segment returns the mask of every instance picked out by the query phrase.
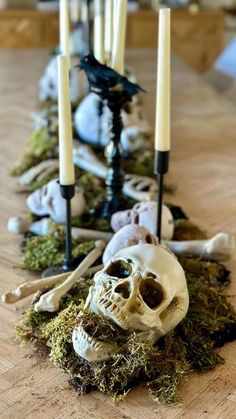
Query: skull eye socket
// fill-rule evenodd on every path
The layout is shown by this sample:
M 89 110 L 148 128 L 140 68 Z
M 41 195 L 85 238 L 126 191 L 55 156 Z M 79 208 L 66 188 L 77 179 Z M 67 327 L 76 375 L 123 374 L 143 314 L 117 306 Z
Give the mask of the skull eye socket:
M 117 260 L 109 265 L 106 271 L 106 273 L 110 276 L 122 279 L 126 278 L 130 276 L 132 272 L 132 266 L 128 263 L 124 261 L 120 260 Z
M 164 298 L 164 293 L 162 288 L 161 285 L 154 280 L 153 277 L 148 277 L 148 278 L 142 281 L 139 288 L 140 293 L 145 304 L 151 309 L 156 309 L 162 302 Z

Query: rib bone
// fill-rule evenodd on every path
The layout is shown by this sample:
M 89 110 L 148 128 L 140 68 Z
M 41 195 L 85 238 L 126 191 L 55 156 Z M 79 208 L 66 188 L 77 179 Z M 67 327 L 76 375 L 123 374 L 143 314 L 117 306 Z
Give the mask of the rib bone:
M 59 164 L 58 160 L 54 159 L 49 159 L 51 160 L 46 160 L 41 162 L 35 166 L 34 166 L 22 174 L 18 179 L 19 184 L 22 186 L 27 186 L 31 184 L 33 182 L 37 180 L 40 181 L 47 177 L 47 176 L 56 172 L 59 170 Z
M 64 283 L 60 285 L 56 288 L 42 295 L 40 299 L 34 306 L 35 310 L 39 312 L 44 311 L 53 312 L 58 310 L 59 306 L 60 300 L 73 286 L 79 277 L 81 277 L 87 270 L 102 254 L 105 246 L 105 242 L 100 240 L 95 243 L 95 247 L 85 258 L 72 274 L 66 279 Z

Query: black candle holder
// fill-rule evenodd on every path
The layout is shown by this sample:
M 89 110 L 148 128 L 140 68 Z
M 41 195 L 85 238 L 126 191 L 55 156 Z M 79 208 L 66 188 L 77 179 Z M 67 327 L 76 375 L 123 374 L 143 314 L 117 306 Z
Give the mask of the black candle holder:
M 60 274 L 61 273 L 69 272 L 75 269 L 77 265 L 77 261 L 73 259 L 72 252 L 72 244 L 71 221 L 71 200 L 75 194 L 75 184 L 71 185 L 60 185 L 60 191 L 62 196 L 66 201 L 66 214 L 65 237 L 65 259 L 61 265 L 57 265 L 50 267 L 43 272 L 42 277 L 48 277 Z
M 168 173 L 169 161 L 169 151 L 161 151 L 155 150 L 154 169 L 155 174 L 157 174 L 158 189 L 157 196 L 157 230 L 156 234 L 158 238 L 160 243 L 161 243 L 161 233 L 162 211 L 163 194 L 164 178 L 164 174 Z
M 98 123 L 98 146 L 101 146 L 102 144 L 102 119 L 104 107 L 103 100 L 101 99 L 100 98 L 97 105 Z
M 123 127 L 123 124 L 121 116 L 121 110 L 124 104 L 130 99 L 125 91 L 114 91 L 110 90 L 102 91 L 95 90 L 95 93 L 100 96 L 104 107 L 107 105 L 111 112 L 111 117 L 109 127 L 109 142 L 105 149 L 105 156 L 107 160 L 108 172 L 106 182 L 107 195 L 102 210 L 102 217 L 106 219 L 110 219 L 113 213 L 124 209 L 129 208 L 129 199 L 123 194 L 124 174 L 121 163 L 122 163 L 122 148 L 120 140 Z
M 121 166 L 122 155 L 121 138 L 121 134 L 123 126 L 121 115 L 121 110 L 125 103 L 131 101 L 133 96 L 143 89 L 139 86 L 131 82 L 125 77 L 106 65 L 99 63 L 94 56 L 91 54 L 82 58 L 80 62 L 79 68 L 85 70 L 91 91 L 98 95 L 102 101 L 104 106 L 108 106 L 111 114 L 109 129 L 109 142 L 105 150 L 105 155 L 107 159 L 108 173 L 106 181 L 107 193 L 107 197 L 102 212 L 103 218 L 110 219 L 113 213 L 120 210 L 130 207 L 130 200 L 123 195 L 124 173 Z

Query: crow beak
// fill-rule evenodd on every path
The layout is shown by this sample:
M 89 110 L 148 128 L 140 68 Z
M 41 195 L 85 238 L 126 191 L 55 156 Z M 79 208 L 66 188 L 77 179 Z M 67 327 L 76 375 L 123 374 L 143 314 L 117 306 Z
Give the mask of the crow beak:
M 83 66 L 80 64 L 77 65 L 73 68 L 78 68 L 79 70 L 79 71 L 83 69 Z

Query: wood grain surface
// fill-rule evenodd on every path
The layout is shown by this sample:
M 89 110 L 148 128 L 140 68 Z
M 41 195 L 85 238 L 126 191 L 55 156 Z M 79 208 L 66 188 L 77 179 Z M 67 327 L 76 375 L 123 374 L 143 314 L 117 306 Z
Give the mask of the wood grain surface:
M 228 344 L 220 351 L 227 361 L 210 373 L 200 375 L 190 374 L 184 381 L 180 389 L 183 405 L 172 408 L 160 406 L 151 401 L 146 390 L 142 388 L 131 391 L 125 401 L 117 406 L 110 399 L 96 392 L 79 398 L 74 391 L 67 383 L 67 376 L 52 366 L 49 362 L 45 364 L 34 357 L 30 348 L 20 348 L 14 339 L 14 327 L 26 305 L 26 300 L 13 306 L 0 305 L 0 417 L 6 419 L 96 418 L 109 419 L 153 419 L 195 418 L 230 419 L 236 418 L 236 382 L 235 343 Z M 198 76 L 174 58 L 173 63 L 173 101 L 172 148 L 169 181 L 177 186 L 176 194 L 171 201 L 182 206 L 190 217 L 198 220 L 208 229 L 209 235 L 222 230 L 236 235 L 236 108 L 216 93 Z M 0 253 L 1 262 L 0 271 L 0 294 L 23 282 L 21 278 L 30 278 L 29 274 L 12 267 L 20 260 L 19 239 L 11 236 L 6 231 L 6 222 L 10 216 L 22 214 L 26 209 L 24 196 L 15 194 L 16 180 L 9 177 L 9 171 L 13 163 L 23 151 L 26 140 L 31 130 L 29 113 L 36 109 L 38 80 L 47 60 L 47 51 L 0 51 L 0 214 L 1 222 Z M 127 53 L 127 62 L 133 66 L 137 73 L 139 82 L 148 91 L 143 100 L 148 118 L 153 124 L 155 109 L 155 94 L 156 60 L 153 50 L 138 51 L 132 50 Z M 227 292 L 232 300 L 236 287 L 236 262 L 232 261 L 226 265 L 232 270 L 232 284 Z

